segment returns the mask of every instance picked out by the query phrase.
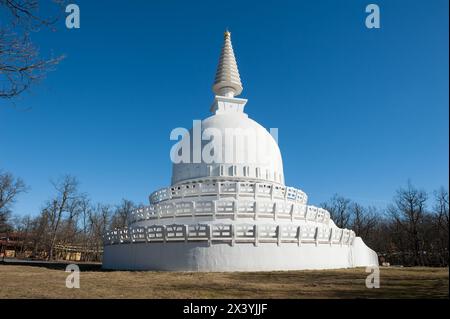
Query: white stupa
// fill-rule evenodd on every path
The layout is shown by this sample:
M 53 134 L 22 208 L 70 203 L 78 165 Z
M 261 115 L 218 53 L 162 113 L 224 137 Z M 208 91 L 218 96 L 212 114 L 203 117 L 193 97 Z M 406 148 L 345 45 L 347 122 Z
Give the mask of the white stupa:
M 275 140 L 269 132 L 259 124 L 248 117 L 244 110 L 247 100 L 236 97 L 243 89 L 231 42 L 231 35 L 227 30 L 224 37 L 224 42 L 213 87 L 215 98 L 211 108 L 213 115 L 202 121 L 197 134 L 194 128 L 186 138 L 189 142 L 188 161 L 173 164 L 172 185 L 150 194 L 150 205 L 134 211 L 129 218 L 129 227 L 108 232 L 105 236 L 104 247 L 103 267 L 109 269 L 194 271 L 262 271 L 341 268 L 378 265 L 377 254 L 365 245 L 362 239 L 351 230 L 338 228 L 331 219 L 327 210 L 307 204 L 307 196 L 303 191 L 285 185 L 281 153 Z M 214 136 L 216 144 L 222 136 L 222 142 L 207 150 L 205 154 L 214 155 L 212 160 L 201 156 L 203 151 L 212 145 L 210 139 L 196 143 L 196 136 Z M 242 143 L 236 142 L 243 134 L 247 139 Z M 254 136 L 247 135 L 241 132 L 253 132 Z

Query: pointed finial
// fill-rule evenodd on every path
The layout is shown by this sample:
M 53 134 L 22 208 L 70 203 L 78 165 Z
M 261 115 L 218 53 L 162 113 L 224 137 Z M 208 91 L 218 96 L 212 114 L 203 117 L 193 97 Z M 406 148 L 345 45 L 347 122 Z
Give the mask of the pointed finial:
M 231 34 L 227 28 L 224 34 L 224 42 L 221 54 L 218 65 L 215 79 L 213 87 L 213 90 L 216 95 L 222 96 L 233 97 L 239 95 L 243 89 L 234 53 L 231 42 Z

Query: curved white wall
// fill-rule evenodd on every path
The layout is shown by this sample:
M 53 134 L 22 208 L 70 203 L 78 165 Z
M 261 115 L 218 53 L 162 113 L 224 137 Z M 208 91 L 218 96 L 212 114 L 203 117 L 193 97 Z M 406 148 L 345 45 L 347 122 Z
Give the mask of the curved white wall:
M 210 272 L 249 271 L 266 271 L 289 270 L 346 268 L 350 267 L 378 265 L 376 254 L 365 246 L 362 240 L 358 240 L 355 245 L 326 245 L 304 244 L 300 246 L 293 244 L 286 244 L 279 246 L 274 243 L 268 243 L 255 246 L 251 243 L 245 244 L 231 245 L 223 243 L 209 245 L 203 242 L 195 243 L 190 242 L 184 243 L 175 242 L 171 243 L 135 244 L 125 244 L 105 246 L 103 265 L 105 269 L 160 270 L 175 271 L 206 271 Z
M 353 262 L 354 267 L 373 266 L 378 266 L 378 255 L 364 243 L 361 237 L 355 237 L 355 238 L 351 247 Z

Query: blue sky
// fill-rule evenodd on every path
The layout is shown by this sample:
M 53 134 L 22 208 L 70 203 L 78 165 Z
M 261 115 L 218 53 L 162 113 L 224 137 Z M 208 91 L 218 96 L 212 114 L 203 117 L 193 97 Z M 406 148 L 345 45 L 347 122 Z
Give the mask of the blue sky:
M 267 128 L 278 127 L 287 184 L 304 190 L 309 195 L 310 203 L 317 204 L 338 193 L 367 205 L 383 207 L 391 200 L 396 189 L 408 181 L 430 192 L 441 186 L 448 187 L 449 142 L 448 47 L 448 0 L 373 1 L 381 8 L 381 29 L 366 29 L 365 24 L 365 6 L 373 2 L 356 0 L 260 1 L 99 1 L 76 0 L 81 10 L 81 29 L 68 31 L 61 20 L 55 33 L 44 31 L 32 36 L 44 55 L 65 54 L 66 58 L 42 83 L 16 101 L 16 108 L 6 101 L 0 101 L 0 168 L 23 178 L 30 187 L 29 193 L 20 196 L 15 208 L 16 214 L 35 214 L 53 192 L 49 179 L 65 174 L 76 175 L 81 183 L 80 188 L 96 202 L 116 203 L 125 198 L 144 203 L 151 192 L 170 183 L 171 167 L 169 152 L 174 142 L 169 140 L 170 131 L 176 127 L 190 127 L 193 120 L 207 117 L 213 97 L 211 89 L 225 28 L 230 29 L 244 88 L 241 97 L 249 99 L 245 112 Z

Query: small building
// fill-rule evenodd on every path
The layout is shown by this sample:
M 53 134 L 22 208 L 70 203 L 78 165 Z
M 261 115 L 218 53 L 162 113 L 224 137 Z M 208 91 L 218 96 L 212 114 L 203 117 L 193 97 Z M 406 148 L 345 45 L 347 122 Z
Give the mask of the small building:
M 12 232 L 10 233 L 0 233 L 0 258 L 13 258 L 17 257 L 20 253 L 24 251 L 25 247 L 25 238 L 24 234 L 17 232 Z

